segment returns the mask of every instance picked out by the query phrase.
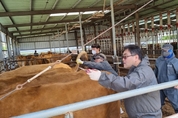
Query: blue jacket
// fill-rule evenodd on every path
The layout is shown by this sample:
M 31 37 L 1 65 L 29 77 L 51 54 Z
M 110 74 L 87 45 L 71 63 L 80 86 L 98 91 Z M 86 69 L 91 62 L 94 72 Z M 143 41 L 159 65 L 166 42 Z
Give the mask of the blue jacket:
M 178 60 L 175 56 L 174 54 L 173 57 L 169 59 L 166 59 L 162 56 L 158 57 L 157 61 L 156 59 L 155 69 L 154 71 L 156 76 L 158 80 L 158 83 L 161 83 L 175 80 L 177 79 L 178 71 Z

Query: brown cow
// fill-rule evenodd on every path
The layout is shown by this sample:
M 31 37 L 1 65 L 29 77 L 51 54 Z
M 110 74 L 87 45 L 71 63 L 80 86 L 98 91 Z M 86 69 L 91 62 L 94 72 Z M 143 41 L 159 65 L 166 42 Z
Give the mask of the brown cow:
M 60 64 L 56 65 L 51 69 L 41 75 L 40 76 L 24 86 L 23 89 L 14 92 L 0 101 L 0 118 L 7 118 L 28 113 L 60 106 L 72 103 L 90 99 L 115 93 L 114 91 L 105 88 L 101 86 L 96 82 L 90 80 L 88 76 L 84 71 L 74 72 L 68 65 L 60 63 Z M 44 64 L 42 65 L 25 66 L 15 70 L 4 73 L 0 75 L 0 98 L 10 91 L 14 89 L 16 85 L 23 83 L 38 73 L 47 68 L 49 64 Z M 113 102 L 105 104 L 77 111 L 74 112 L 74 117 L 77 118 L 120 118 L 120 102 Z M 55 116 L 58 118 L 64 118 L 64 114 L 59 116 Z

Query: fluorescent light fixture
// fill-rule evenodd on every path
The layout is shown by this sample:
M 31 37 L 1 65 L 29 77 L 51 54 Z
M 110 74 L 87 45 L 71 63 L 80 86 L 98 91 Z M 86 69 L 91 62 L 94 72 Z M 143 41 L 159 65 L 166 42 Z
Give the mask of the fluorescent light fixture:
M 104 13 L 108 13 L 112 10 L 104 10 Z M 103 12 L 101 10 L 98 12 Z
M 98 11 L 87 11 L 82 14 L 92 14 Z
M 50 16 L 64 16 L 68 13 L 57 13 L 55 14 L 50 14 Z
M 66 15 L 79 15 L 79 12 L 70 12 Z
M 50 14 L 50 16 L 59 16 L 72 15 L 79 15 L 79 12 L 71 12 L 67 13 L 62 13 Z M 97 12 L 98 12 L 98 11 L 87 11 L 85 12 L 80 12 L 80 14 L 93 14 Z M 104 13 L 106 13 L 110 12 L 110 10 L 105 10 Z M 99 11 L 100 12 L 101 12 L 103 11 Z

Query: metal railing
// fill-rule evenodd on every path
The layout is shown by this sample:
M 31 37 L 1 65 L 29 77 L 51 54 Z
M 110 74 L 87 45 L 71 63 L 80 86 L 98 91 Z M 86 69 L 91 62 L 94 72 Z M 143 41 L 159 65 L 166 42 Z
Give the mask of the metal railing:
M 87 108 L 103 104 L 119 100 L 135 96 L 151 92 L 168 88 L 178 85 L 178 80 L 174 80 L 176 81 L 172 81 L 155 85 L 150 86 L 138 89 L 136 89 L 124 92 L 114 94 L 102 97 L 92 99 L 80 102 L 70 104 L 53 108 L 36 112 L 31 113 L 23 115 L 11 117 L 14 118 L 45 118 L 52 117 L 68 113 Z

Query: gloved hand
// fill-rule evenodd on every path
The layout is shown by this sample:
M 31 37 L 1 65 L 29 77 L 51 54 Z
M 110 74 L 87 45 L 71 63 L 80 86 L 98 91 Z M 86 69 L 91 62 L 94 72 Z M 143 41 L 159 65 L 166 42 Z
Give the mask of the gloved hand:
M 77 64 L 83 64 L 84 62 L 80 59 L 78 59 L 76 60 Z
M 93 70 L 89 69 L 89 73 L 88 71 L 87 73 L 89 76 L 91 80 L 98 81 L 101 75 L 101 71 L 97 70 Z

